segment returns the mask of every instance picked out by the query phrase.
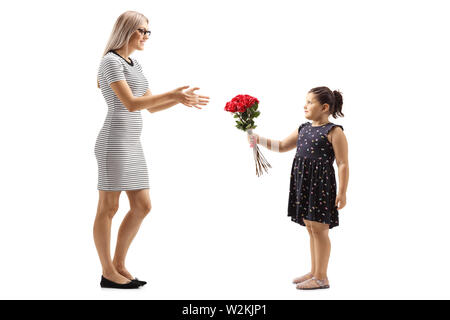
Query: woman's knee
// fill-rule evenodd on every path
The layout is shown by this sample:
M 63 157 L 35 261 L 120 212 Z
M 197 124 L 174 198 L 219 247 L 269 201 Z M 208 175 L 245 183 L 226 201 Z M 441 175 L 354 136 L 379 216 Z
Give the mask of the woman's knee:
M 109 218 L 113 218 L 115 214 L 116 214 L 119 208 L 119 204 L 117 203 L 109 203 L 105 202 L 99 205 L 98 215 L 105 216 Z
M 131 207 L 131 211 L 143 217 L 147 216 L 150 212 L 152 207 L 150 202 L 148 201 L 142 201 L 135 204 Z
M 146 214 L 150 213 L 152 207 L 150 202 L 146 202 L 142 203 L 140 207 L 141 207 L 143 214 L 148 215 Z
M 129 198 L 130 206 L 130 210 L 136 215 L 138 215 L 144 217 L 150 212 L 152 208 L 148 189 L 144 189 L 144 190 L 131 191 L 127 191 L 127 194 Z
M 104 191 L 100 190 L 99 193 L 99 199 L 98 206 L 97 215 L 104 216 L 111 218 L 115 215 L 119 208 L 119 203 L 120 191 Z

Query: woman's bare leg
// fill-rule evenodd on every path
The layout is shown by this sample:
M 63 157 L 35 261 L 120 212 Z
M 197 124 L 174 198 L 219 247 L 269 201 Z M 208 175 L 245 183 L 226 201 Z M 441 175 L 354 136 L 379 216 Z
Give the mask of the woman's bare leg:
M 293 282 L 295 284 L 300 283 L 313 277 L 315 270 L 315 265 L 316 261 L 315 256 L 315 251 L 314 238 L 312 233 L 311 224 L 309 220 L 303 219 L 310 237 L 310 246 L 311 266 L 311 270 L 309 273 L 302 276 L 294 279 Z
M 93 229 L 94 240 L 102 267 L 102 275 L 107 279 L 120 284 L 124 284 L 130 282 L 127 278 L 119 274 L 112 263 L 110 249 L 111 227 L 113 217 L 117 211 L 119 206 L 119 199 L 121 191 L 105 191 L 99 190 L 99 198 L 96 216 Z
M 143 189 L 139 190 L 134 190 L 126 191 L 130 204 L 130 209 L 123 221 L 119 229 L 116 247 L 113 262 L 113 264 L 119 273 L 129 279 L 135 279 L 127 270 L 125 266 L 125 259 L 131 243 L 135 237 L 141 225 L 143 220 L 150 211 L 151 209 L 151 204 L 149 192 L 149 189 Z

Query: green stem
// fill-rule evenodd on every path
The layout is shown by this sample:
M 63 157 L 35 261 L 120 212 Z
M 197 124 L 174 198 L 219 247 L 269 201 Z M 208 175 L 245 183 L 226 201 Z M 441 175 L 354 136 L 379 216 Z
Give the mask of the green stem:
M 242 122 L 244 129 L 246 127 L 246 123 L 244 121 L 241 117 L 240 113 L 238 112 L 236 113 L 238 114 L 240 121 L 241 119 L 241 124 Z

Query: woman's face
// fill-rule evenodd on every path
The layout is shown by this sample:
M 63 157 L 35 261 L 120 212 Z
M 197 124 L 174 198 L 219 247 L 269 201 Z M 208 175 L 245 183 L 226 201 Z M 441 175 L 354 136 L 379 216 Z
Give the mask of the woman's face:
M 149 37 L 148 34 L 142 35 L 140 31 L 138 30 L 136 30 L 130 39 L 129 43 L 131 47 L 136 49 L 139 50 L 144 50 L 144 46 L 145 42 Z M 137 28 L 139 29 L 147 31 L 148 29 L 148 25 L 146 24 L 142 24 Z
M 309 120 L 317 120 L 321 118 L 323 114 L 328 112 L 328 104 L 326 104 L 322 105 L 316 98 L 314 93 L 311 92 L 307 94 L 305 107 L 304 105 L 305 118 Z

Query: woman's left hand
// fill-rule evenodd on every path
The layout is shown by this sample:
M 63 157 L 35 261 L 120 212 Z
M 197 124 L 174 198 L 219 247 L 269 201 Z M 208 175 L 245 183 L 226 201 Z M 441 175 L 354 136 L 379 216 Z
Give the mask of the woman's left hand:
M 190 104 L 184 103 L 183 104 L 189 107 L 194 107 L 199 109 L 203 109 L 197 105 L 207 105 L 209 101 L 209 97 L 196 94 L 194 91 L 200 89 L 197 87 L 193 88 L 191 88 L 183 92 L 195 100 L 195 103 Z
M 344 194 L 338 194 L 336 197 L 335 205 L 339 211 L 341 209 L 346 205 L 346 195 Z

